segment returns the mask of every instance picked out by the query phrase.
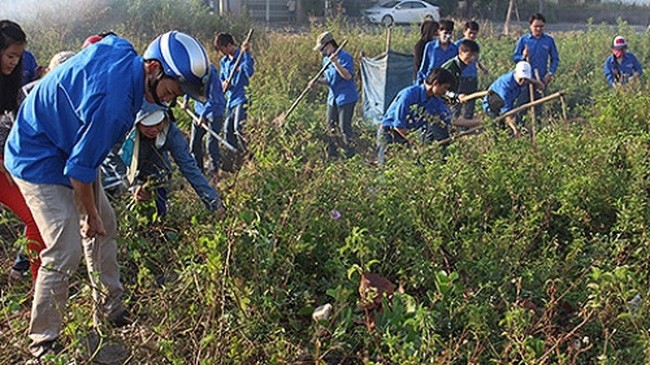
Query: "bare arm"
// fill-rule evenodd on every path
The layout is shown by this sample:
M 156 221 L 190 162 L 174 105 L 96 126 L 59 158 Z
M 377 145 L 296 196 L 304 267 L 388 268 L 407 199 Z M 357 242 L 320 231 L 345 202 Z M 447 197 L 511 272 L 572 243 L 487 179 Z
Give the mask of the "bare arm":
M 85 183 L 70 177 L 70 180 L 74 189 L 75 198 L 81 205 L 88 216 L 81 229 L 82 234 L 89 238 L 93 238 L 97 235 L 102 236 L 106 234 L 103 224 L 98 212 L 95 200 L 95 196 L 93 188 L 93 183 Z

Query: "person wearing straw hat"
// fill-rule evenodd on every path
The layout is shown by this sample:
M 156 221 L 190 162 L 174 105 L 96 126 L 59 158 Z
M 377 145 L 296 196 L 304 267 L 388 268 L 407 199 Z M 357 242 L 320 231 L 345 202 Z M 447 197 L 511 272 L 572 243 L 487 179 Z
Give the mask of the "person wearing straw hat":
M 611 50 L 612 54 L 606 59 L 603 69 L 608 84 L 612 87 L 614 87 L 626 84 L 631 78 L 639 77 L 643 74 L 642 67 L 635 55 L 631 52 L 627 51 L 627 43 L 624 37 L 620 36 L 616 36 L 612 42 Z
M 327 101 L 328 105 L 327 111 L 328 133 L 328 156 L 333 159 L 339 156 L 339 147 L 344 150 L 346 159 L 356 155 L 354 144 L 354 133 L 352 127 L 352 119 L 356 103 L 359 97 L 354 80 L 354 58 L 342 48 L 337 55 L 336 52 L 339 47 L 331 32 L 323 32 L 317 38 L 314 50 L 319 52 L 323 56 L 322 65 L 324 66 L 331 60 L 331 64 L 325 69 L 323 76 L 317 82 L 328 86 L 329 90 Z M 308 87 L 314 87 L 311 80 Z
M 167 155 L 168 151 L 176 163 L 185 179 L 189 182 L 208 210 L 216 213 L 219 219 L 225 214 L 225 209 L 219 195 L 202 174 L 190 152 L 188 144 L 183 134 L 173 121 L 173 115 L 170 110 L 162 110 L 151 104 L 145 104 L 136 117 L 135 126 L 126 141 L 122 146 L 121 154 L 128 169 L 127 177 L 134 193 L 134 198 L 138 202 L 154 199 L 158 217 L 163 217 L 167 211 L 167 183 L 171 176 L 172 170 Z

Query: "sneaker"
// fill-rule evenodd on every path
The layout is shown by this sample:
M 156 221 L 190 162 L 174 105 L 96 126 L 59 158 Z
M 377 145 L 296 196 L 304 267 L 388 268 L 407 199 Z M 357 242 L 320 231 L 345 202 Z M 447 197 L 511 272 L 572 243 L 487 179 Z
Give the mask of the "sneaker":
M 115 316 L 111 319 L 109 319 L 109 323 L 112 327 L 117 328 L 121 328 L 129 325 L 133 323 L 134 321 L 129 311 L 125 309 L 117 315 Z
M 30 351 L 39 353 L 33 358 L 29 360 L 24 364 L 29 365 L 39 365 L 44 363 L 43 360 L 47 357 L 55 356 L 63 352 L 64 349 L 56 340 L 47 342 L 41 344 L 36 347 L 36 351 L 32 351 L 30 347 Z
M 12 268 L 9 273 L 9 276 L 10 280 L 15 281 L 20 281 L 24 279 L 28 276 L 28 271 L 23 271 Z

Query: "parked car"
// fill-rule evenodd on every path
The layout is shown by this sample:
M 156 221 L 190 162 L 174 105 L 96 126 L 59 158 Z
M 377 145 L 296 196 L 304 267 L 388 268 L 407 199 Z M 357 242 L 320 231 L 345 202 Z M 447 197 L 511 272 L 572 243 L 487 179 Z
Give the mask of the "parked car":
M 380 23 L 386 26 L 390 26 L 396 23 L 419 23 L 428 17 L 436 21 L 440 19 L 439 7 L 424 1 L 418 0 L 392 0 L 365 10 L 365 18 L 372 23 Z

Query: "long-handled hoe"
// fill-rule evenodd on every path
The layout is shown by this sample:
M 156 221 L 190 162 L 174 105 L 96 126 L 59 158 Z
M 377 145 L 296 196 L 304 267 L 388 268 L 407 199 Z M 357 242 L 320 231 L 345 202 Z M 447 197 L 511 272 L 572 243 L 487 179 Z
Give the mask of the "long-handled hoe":
M 312 85 L 318 81 L 318 80 L 329 66 L 330 66 L 333 61 L 329 60 L 310 81 L 302 92 L 295 100 L 288 110 L 275 118 L 272 123 L 281 127 L 286 119 L 294 110 L 310 90 Z M 332 55 L 337 55 L 343 48 L 347 44 L 347 40 L 344 40 L 335 51 Z

